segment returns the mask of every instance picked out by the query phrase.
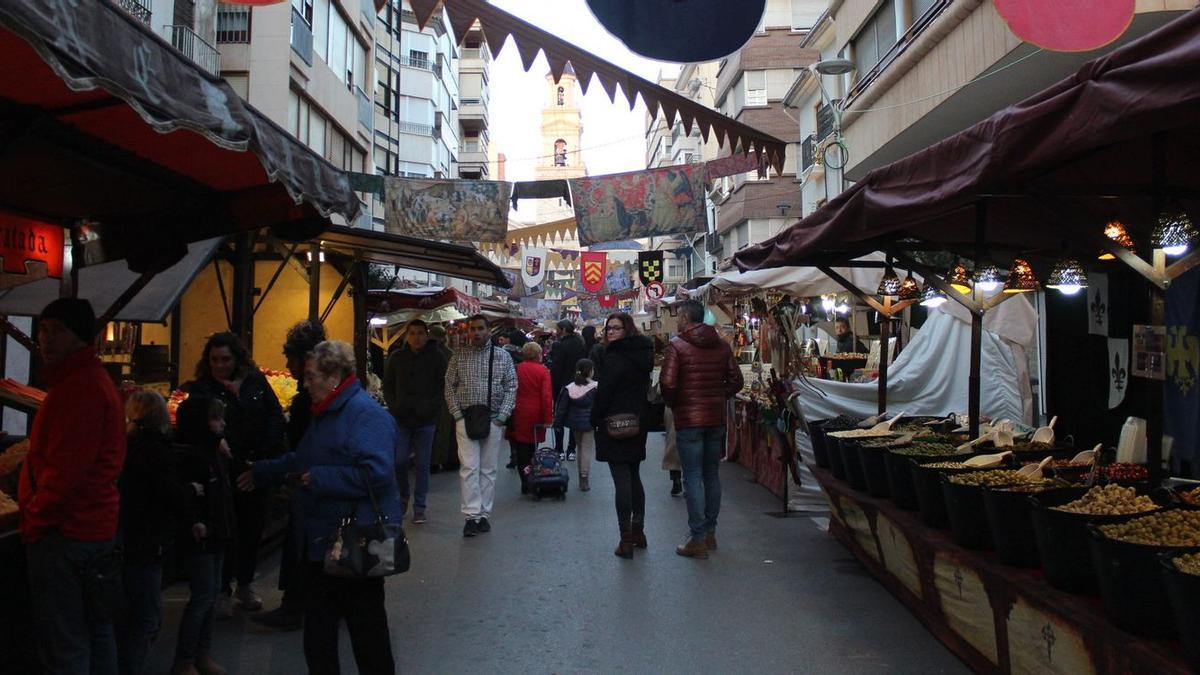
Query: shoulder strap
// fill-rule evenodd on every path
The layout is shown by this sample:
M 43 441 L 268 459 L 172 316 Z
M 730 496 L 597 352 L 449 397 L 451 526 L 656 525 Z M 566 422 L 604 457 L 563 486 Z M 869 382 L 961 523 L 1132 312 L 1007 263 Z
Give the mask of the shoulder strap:
M 377 521 L 380 525 L 384 522 L 384 518 L 383 514 L 373 490 L 370 485 L 369 474 L 366 467 L 360 466 L 359 468 L 364 480 L 364 485 L 376 515 Z
M 488 355 L 488 381 L 485 404 L 490 408 L 492 396 L 492 388 L 493 372 L 495 347 L 490 345 Z

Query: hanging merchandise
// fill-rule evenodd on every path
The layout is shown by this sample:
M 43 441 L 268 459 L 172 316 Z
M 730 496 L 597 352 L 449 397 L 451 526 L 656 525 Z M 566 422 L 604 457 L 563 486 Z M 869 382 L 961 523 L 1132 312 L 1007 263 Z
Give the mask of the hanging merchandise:
M 592 293 L 597 293 L 604 288 L 607 263 L 607 254 L 603 252 L 590 252 L 581 252 L 580 280 L 584 289 Z
M 1200 385 L 1200 306 L 1200 270 L 1192 269 L 1174 280 L 1166 293 L 1165 317 L 1166 335 L 1166 380 L 1164 384 L 1164 407 L 1165 433 L 1173 438 L 1171 461 L 1174 474 L 1200 478 Z
M 1116 409 L 1124 400 L 1129 382 L 1129 339 L 1108 338 L 1108 366 L 1109 384 L 1108 409 Z
M 546 248 L 530 247 L 525 247 L 521 272 L 522 279 L 526 287 L 531 289 L 542 284 L 545 278 L 547 257 L 547 252 Z
M 504 242 L 507 231 L 511 183 L 491 181 L 453 180 L 431 180 L 384 177 L 386 230 L 391 233 L 438 240 L 461 242 Z
M 1088 287 L 1087 291 L 1088 307 L 1088 333 L 1094 335 L 1107 336 L 1109 332 L 1109 307 L 1108 278 L 1107 274 L 1089 273 L 1087 277 Z
M 661 251 L 642 251 L 638 253 L 638 275 L 642 285 L 644 286 L 654 282 L 661 282 L 663 279 L 663 252 Z
M 703 165 L 682 165 L 650 170 L 570 180 L 580 244 L 585 245 L 686 232 L 703 231 L 707 225 L 704 194 L 705 171 Z

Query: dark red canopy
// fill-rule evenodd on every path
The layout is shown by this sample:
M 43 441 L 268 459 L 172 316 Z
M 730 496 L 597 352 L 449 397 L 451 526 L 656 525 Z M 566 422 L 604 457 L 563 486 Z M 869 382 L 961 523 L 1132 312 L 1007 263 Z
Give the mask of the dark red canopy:
M 344 173 L 315 154 L 246 103 L 219 77 L 205 71 L 112 2 L 93 1 L 78 3 L 8 0 L 0 5 L 0 189 L 0 208 L 53 222 L 69 223 L 81 219 L 99 222 L 106 237 L 115 232 L 146 246 L 195 241 L 242 230 L 286 226 L 310 236 L 324 227 L 333 212 L 353 220 L 361 207 Z
M 1200 171 L 1195 167 L 1200 145 L 1200 10 L 1193 10 L 1154 32 L 1087 64 L 1066 80 L 918 153 L 875 170 L 821 208 L 772 239 L 739 252 L 734 259 L 741 271 L 800 264 L 832 252 L 851 253 L 882 248 L 905 238 L 923 239 L 971 254 L 976 225 L 982 215 L 989 250 L 1010 250 L 1036 259 L 1039 254 L 1054 258 L 1069 250 L 1083 261 L 1095 259 L 1095 243 L 1079 233 L 1099 233 L 1106 220 L 1121 219 L 1138 242 L 1145 242 L 1159 208 L 1181 206 L 1194 216 L 1200 215 Z M 997 253 L 997 263 L 1008 260 Z

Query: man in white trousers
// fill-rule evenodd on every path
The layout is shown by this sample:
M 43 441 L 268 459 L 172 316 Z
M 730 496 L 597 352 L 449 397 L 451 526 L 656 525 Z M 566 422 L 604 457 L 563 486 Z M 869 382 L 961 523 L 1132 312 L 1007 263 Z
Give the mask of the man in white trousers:
M 483 314 L 468 318 L 469 344 L 455 351 L 446 368 L 445 393 L 448 410 L 455 420 L 460 468 L 462 510 L 465 520 L 463 536 L 470 537 L 491 531 L 490 519 L 494 503 L 499 447 L 503 439 L 504 427 L 515 406 L 517 381 L 513 361 L 503 349 L 492 346 L 490 326 Z

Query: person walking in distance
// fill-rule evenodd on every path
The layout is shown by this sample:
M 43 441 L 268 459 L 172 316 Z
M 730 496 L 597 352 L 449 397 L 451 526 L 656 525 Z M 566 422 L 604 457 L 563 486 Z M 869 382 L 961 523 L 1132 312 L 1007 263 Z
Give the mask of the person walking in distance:
M 431 460 L 437 417 L 444 405 L 444 386 L 447 361 L 437 344 L 429 339 L 426 322 L 416 319 L 407 323 L 404 347 L 392 352 L 388 359 L 383 381 L 383 393 L 389 409 L 399 428 L 396 464 L 402 511 L 406 511 L 410 495 L 413 501 L 413 524 L 426 523 L 426 501 L 429 489 Z M 415 492 L 410 485 L 408 476 L 410 462 L 415 457 Z
M 664 397 L 673 412 L 678 452 L 682 463 L 686 503 L 688 510 L 689 538 L 675 550 L 684 557 L 707 558 L 710 550 L 718 548 L 715 533 L 720 507 L 721 489 L 719 477 L 719 462 L 724 450 L 727 401 L 742 388 L 743 378 L 730 347 L 722 340 L 713 327 L 703 323 L 704 307 L 699 301 L 689 300 L 680 304 L 678 310 L 678 334 L 668 345 L 660 379 Z
M 553 419 L 554 409 L 551 391 L 550 375 L 546 367 L 541 364 L 542 350 L 536 342 L 531 342 L 522 347 L 523 357 L 521 362 L 516 365 L 517 386 L 516 403 L 506 436 L 513 450 L 515 463 L 520 478 L 522 495 L 529 492 L 528 477 L 524 470 L 530 465 L 536 444 L 544 441 L 545 429 L 539 428 L 549 426 Z
M 503 435 L 502 429 L 515 408 L 517 383 L 515 369 L 511 358 L 501 349 L 492 346 L 489 323 L 485 316 L 478 314 L 468 318 L 469 343 L 456 351 L 449 361 L 445 378 L 445 395 L 447 407 L 455 422 L 460 470 L 462 512 L 465 518 L 463 537 L 470 537 L 491 531 L 490 519 L 494 503 L 499 448 Z
M 49 392 L 33 422 L 29 451 L 19 479 L 20 532 L 25 546 L 39 657 L 44 671 L 51 673 L 116 673 L 118 661 L 113 621 L 114 607 L 101 606 L 90 582 L 96 571 L 119 574 L 119 560 L 114 554 L 114 541 L 118 527 L 119 498 L 117 482 L 127 452 L 126 423 L 122 400 L 91 345 L 97 328 L 91 304 L 82 299 L 62 298 L 49 302 L 40 315 L 36 336 Z
M 647 544 L 644 532 L 645 512 L 645 492 L 639 474 L 639 467 L 646 457 L 646 430 L 643 422 L 648 402 L 647 396 L 654 359 L 653 341 L 639 334 L 631 317 L 626 312 L 609 315 L 605 323 L 607 342 L 605 362 L 592 407 L 590 423 L 595 432 L 597 460 L 608 463 L 615 487 L 615 502 L 621 541 L 614 552 L 620 558 L 632 559 L 634 548 L 646 548 Z
M 555 428 L 561 428 L 565 426 L 571 429 L 572 438 L 577 439 L 579 483 L 581 491 L 586 492 L 590 490 L 589 476 L 591 463 L 595 453 L 595 435 L 590 423 L 591 411 L 596 396 L 597 382 L 592 379 L 593 363 L 585 358 L 577 363 L 574 381 L 566 386 L 560 394 L 555 410 Z
M 566 318 L 556 323 L 556 340 L 550 351 L 550 364 L 552 380 L 552 395 L 556 401 L 562 390 L 573 380 L 577 362 L 588 355 L 583 338 L 577 334 L 574 323 Z M 555 428 L 555 450 L 563 457 L 564 428 Z M 566 459 L 571 460 L 575 458 L 576 439 L 573 433 L 566 449 Z

